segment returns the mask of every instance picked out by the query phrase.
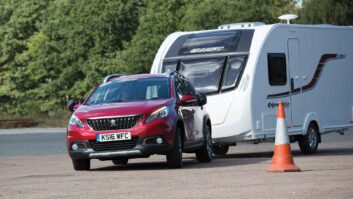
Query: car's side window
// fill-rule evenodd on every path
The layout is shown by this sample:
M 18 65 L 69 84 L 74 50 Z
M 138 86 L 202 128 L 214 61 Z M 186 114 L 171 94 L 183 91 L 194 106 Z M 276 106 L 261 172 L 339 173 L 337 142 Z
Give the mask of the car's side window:
M 196 94 L 196 92 L 194 88 L 189 81 L 188 81 L 184 79 L 183 81 L 185 85 L 185 94 L 187 95 L 191 95 L 195 96 Z
M 180 78 L 175 78 L 175 89 L 177 98 L 180 99 L 182 95 L 183 96 L 184 94 L 184 90 L 183 92 L 184 88 L 183 90 L 183 85 Z

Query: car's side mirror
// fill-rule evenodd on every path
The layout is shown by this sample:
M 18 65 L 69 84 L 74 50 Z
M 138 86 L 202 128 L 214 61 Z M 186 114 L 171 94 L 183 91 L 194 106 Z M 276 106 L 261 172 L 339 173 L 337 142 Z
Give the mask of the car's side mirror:
M 72 112 L 73 112 L 77 109 L 82 105 L 82 101 L 81 103 L 82 100 L 78 101 L 73 100 L 69 100 L 67 104 L 67 108 Z
M 207 96 L 203 93 L 198 93 L 197 96 L 197 100 L 199 105 L 202 106 L 206 104 L 207 102 Z
M 180 100 L 181 100 L 181 105 L 189 105 L 197 101 L 196 97 L 192 95 L 185 95 L 183 96 L 182 96 Z

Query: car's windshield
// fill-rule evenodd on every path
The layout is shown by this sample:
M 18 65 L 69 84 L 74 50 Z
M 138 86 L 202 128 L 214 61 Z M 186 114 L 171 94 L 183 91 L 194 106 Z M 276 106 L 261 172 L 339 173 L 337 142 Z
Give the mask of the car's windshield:
M 169 82 L 168 78 L 160 77 L 162 78 L 147 78 L 139 79 L 119 80 L 106 83 L 97 88 L 87 100 L 85 104 L 88 105 L 107 103 L 120 102 L 135 101 L 142 100 L 165 99 L 170 98 L 170 89 Z

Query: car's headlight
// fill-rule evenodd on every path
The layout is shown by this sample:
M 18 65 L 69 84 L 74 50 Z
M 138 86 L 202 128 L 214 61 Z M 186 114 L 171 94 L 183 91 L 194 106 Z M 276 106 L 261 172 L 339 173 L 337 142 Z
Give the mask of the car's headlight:
M 83 128 L 84 126 L 82 122 L 73 114 L 72 115 L 69 121 L 70 126 L 71 125 L 75 125 L 80 128 Z
M 168 116 L 169 112 L 169 110 L 167 106 L 165 106 L 153 112 L 145 121 L 145 123 L 148 123 L 156 119 L 164 118 Z

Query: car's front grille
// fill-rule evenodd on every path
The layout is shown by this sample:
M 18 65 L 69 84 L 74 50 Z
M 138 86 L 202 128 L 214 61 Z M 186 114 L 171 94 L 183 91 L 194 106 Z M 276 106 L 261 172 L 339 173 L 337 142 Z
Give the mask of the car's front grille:
M 135 139 L 127 140 L 118 141 L 106 142 L 102 142 L 90 141 L 90 143 L 92 147 L 95 151 L 102 151 L 119 150 L 123 150 L 130 149 L 134 148 L 137 144 L 138 140 L 138 138 L 133 138 Z
M 142 116 L 143 115 L 133 115 L 133 116 L 113 117 L 106 118 L 92 119 L 86 119 L 87 124 L 94 130 L 97 131 L 109 130 L 128 129 L 133 127 L 141 120 Z

